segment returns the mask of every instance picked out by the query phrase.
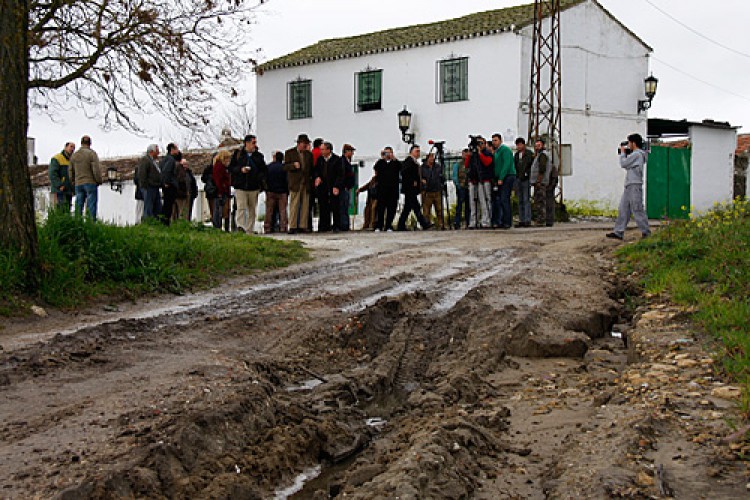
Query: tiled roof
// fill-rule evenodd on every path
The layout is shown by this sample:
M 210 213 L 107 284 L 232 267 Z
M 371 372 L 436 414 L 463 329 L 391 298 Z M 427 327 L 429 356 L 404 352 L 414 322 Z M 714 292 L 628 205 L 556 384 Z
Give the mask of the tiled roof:
M 750 153 L 750 134 L 739 134 L 737 140 L 737 144 L 736 155 L 746 154 Z
M 356 57 L 372 54 L 402 50 L 410 48 L 490 35 L 519 29 L 532 24 L 534 17 L 533 3 L 507 8 L 471 14 L 463 17 L 432 23 L 398 28 L 350 37 L 324 40 L 284 56 L 269 61 L 257 67 L 256 71 L 261 74 L 265 71 L 281 68 Z M 585 2 L 587 0 L 560 0 L 561 9 L 564 10 Z

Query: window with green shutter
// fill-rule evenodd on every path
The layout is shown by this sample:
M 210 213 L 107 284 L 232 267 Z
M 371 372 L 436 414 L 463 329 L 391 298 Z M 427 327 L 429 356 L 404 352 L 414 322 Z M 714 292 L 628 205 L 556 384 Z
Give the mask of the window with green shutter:
M 312 117 L 312 96 L 311 92 L 312 80 L 298 80 L 288 83 L 288 119 L 292 120 L 308 118 Z
M 452 58 L 444 60 L 438 62 L 438 102 L 452 102 L 468 100 L 468 58 Z
M 366 111 L 382 109 L 382 70 L 367 70 L 356 74 L 356 79 L 357 111 Z

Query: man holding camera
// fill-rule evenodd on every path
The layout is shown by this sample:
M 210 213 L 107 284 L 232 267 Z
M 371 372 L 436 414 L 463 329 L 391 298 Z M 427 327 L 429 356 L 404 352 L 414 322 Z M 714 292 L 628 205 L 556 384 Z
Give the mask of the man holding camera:
M 641 231 L 643 239 L 651 234 L 643 202 L 643 174 L 647 159 L 647 154 L 643 149 L 644 142 L 642 136 L 636 133 L 628 136 L 627 143 L 623 142 L 620 146 L 620 152 L 619 159 L 621 167 L 626 170 L 625 189 L 618 210 L 618 216 L 613 232 L 608 233 L 606 237 L 620 240 L 624 240 L 624 234 L 631 216 L 635 218 L 636 223 Z

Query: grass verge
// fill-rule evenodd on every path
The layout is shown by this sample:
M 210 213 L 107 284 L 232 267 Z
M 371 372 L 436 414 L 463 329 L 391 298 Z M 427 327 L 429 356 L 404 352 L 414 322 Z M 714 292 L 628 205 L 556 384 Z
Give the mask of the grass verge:
M 156 292 L 182 293 L 188 290 L 216 284 L 220 278 L 261 270 L 282 267 L 307 259 L 308 254 L 301 244 L 239 234 L 229 234 L 199 225 L 180 223 L 167 227 L 159 223 L 149 223 L 128 227 L 119 227 L 97 223 L 64 214 L 52 213 L 39 229 L 41 283 L 37 291 L 27 289 L 26 266 L 12 250 L 0 250 L 0 315 L 10 316 L 21 313 L 25 296 L 56 307 L 78 306 L 96 297 L 115 295 L 131 298 Z
M 723 348 L 719 354 L 724 368 L 743 388 L 742 411 L 750 418 L 750 202 L 737 201 L 731 204 L 715 206 L 713 210 L 692 220 L 671 223 L 652 237 L 621 249 L 618 254 L 627 272 L 638 271 L 646 293 L 666 295 L 674 302 L 689 307 L 696 322 L 720 341 Z

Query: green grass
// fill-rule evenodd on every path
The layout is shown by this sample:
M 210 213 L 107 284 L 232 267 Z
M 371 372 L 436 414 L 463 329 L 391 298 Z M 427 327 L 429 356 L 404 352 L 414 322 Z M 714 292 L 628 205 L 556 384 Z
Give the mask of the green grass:
M 38 300 L 55 307 L 79 306 L 94 298 L 109 295 L 132 298 L 157 292 L 179 293 L 216 284 L 220 278 L 289 265 L 307 259 L 308 253 L 298 242 L 288 242 L 240 234 L 230 234 L 202 226 L 179 223 L 166 228 L 160 222 L 127 227 L 118 227 L 51 212 L 48 220 L 39 226 L 40 268 L 40 285 L 36 291 L 27 289 L 26 267 L 12 249 L 0 250 L 0 316 L 22 313 L 24 300 Z
M 742 411 L 750 418 L 750 203 L 739 200 L 731 204 L 717 205 L 709 212 L 688 221 L 672 222 L 652 237 L 635 244 L 624 247 L 618 252 L 626 271 L 639 271 L 645 291 L 652 294 L 667 296 L 676 303 L 690 307 L 695 321 L 720 341 L 723 348 L 720 354 L 724 369 L 743 387 Z
M 569 216 L 574 218 L 591 217 L 602 217 L 617 218 L 617 209 L 612 207 L 605 203 L 600 201 L 582 200 L 574 200 L 572 201 L 566 200 L 566 208 Z

